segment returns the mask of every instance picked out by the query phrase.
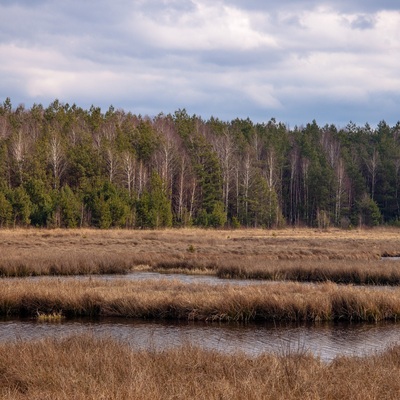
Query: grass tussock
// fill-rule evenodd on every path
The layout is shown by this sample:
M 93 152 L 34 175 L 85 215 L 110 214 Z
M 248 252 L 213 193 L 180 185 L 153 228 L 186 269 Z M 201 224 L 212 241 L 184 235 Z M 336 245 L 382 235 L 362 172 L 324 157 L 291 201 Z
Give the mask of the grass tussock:
M 139 351 L 110 339 L 82 335 L 59 340 L 49 339 L 37 342 L 21 342 L 0 345 L 0 398 L 5 399 L 117 399 L 284 399 L 395 399 L 400 391 L 400 347 L 394 347 L 383 353 L 362 358 L 352 357 L 341 357 L 328 364 L 305 352 L 278 355 L 268 354 L 252 357 L 239 353 L 229 355 L 185 345 L 178 348 L 161 351 Z
M 367 321 L 400 320 L 400 288 L 378 290 L 366 287 L 341 286 L 331 283 L 308 285 L 297 283 L 280 283 L 245 286 L 196 284 L 186 284 L 181 282 L 164 280 L 139 282 L 118 280 L 108 281 L 94 279 L 55 279 L 44 278 L 34 281 L 28 281 L 21 279 L 3 281 L 0 290 L 0 315 L 34 317 L 39 313 L 50 314 L 60 311 L 65 317 L 86 316 L 95 316 L 208 321 Z
M 42 312 L 38 312 L 37 315 L 37 320 L 40 322 L 60 322 L 65 318 L 62 314 L 62 312 L 58 312 L 54 311 L 54 312 L 47 314 Z

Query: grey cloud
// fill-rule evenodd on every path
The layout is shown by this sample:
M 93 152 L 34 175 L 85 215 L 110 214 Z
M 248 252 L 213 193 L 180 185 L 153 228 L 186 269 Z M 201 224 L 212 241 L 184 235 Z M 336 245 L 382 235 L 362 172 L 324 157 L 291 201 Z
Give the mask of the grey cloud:
M 347 0 L 340 0 L 336 1 L 328 1 L 327 3 L 335 9 L 344 12 L 367 13 L 372 13 L 377 12 L 383 10 L 399 10 L 399 2 L 396 0 L 379 0 L 381 1 L 373 0 L 357 0 L 351 1 Z
M 362 13 L 376 12 L 380 10 L 399 10 L 400 8 L 398 0 L 382 0 L 378 1 L 374 0 L 301 0 L 280 0 L 279 2 L 271 0 L 264 1 L 254 0 L 236 0 L 227 2 L 225 4 L 233 4 L 237 7 L 244 9 L 268 12 L 274 12 L 280 10 L 287 10 L 288 8 L 292 10 L 308 10 L 323 6 L 328 6 L 340 12 L 364 12 Z
M 48 0 L 1 0 L 1 5 L 9 7 L 19 5 L 17 6 L 22 6 L 32 8 L 37 7 L 37 6 L 48 2 Z
M 183 13 L 192 12 L 196 9 L 196 5 L 194 2 L 189 0 L 185 1 L 177 0 L 162 1 L 158 0 L 149 0 L 140 2 L 139 7 L 141 11 L 147 14 L 151 14 L 155 15 L 168 13 L 166 14 Z
M 362 29 L 360 30 L 368 29 L 372 29 L 375 25 L 375 19 L 369 16 L 364 15 L 360 15 L 352 22 L 351 23 L 351 27 L 354 29 Z
M 256 69 L 269 67 L 270 68 L 279 65 L 284 59 L 284 54 L 281 50 L 266 48 L 259 48 L 254 50 L 234 51 L 236 50 L 227 51 L 219 50 L 211 50 L 202 52 L 201 54 L 195 55 L 203 65 L 203 62 L 207 68 L 207 65 L 214 65 L 223 68 L 236 69 L 234 68 L 247 69 Z

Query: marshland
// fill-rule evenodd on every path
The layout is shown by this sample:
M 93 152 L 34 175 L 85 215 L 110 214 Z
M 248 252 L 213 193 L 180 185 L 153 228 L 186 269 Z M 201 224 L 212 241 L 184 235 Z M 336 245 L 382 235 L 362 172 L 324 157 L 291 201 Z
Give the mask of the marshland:
M 343 322 L 352 324 L 388 322 L 397 325 L 400 315 L 400 261 L 393 258 L 400 254 L 399 232 L 394 227 L 344 231 L 335 229 L 229 230 L 172 229 L 168 230 L 55 230 L 32 229 L 0 230 L 0 315 L 9 320 L 24 318 L 43 324 L 64 324 L 79 317 L 152 321 L 200 321 L 207 324 L 235 324 L 239 327 L 254 323 L 336 324 Z M 400 389 L 399 375 L 400 351 L 395 345 L 377 353 L 360 356 L 338 356 L 328 363 L 306 349 L 249 355 L 240 350 L 227 354 L 188 343 L 172 348 L 135 349 L 118 339 L 73 334 L 65 338 L 49 338 L 41 340 L 8 340 L 0 345 L 1 372 L 0 393 L 2 398 L 76 398 L 361 398 L 394 398 Z M 177 273 L 211 277 L 219 284 L 188 282 L 173 278 Z M 135 274 L 149 273 L 149 279 L 133 280 Z M 245 285 L 233 284 L 233 278 L 250 283 Z M 158 279 L 150 278 L 158 272 Z
M 180 272 L 192 274 L 209 274 L 224 278 L 239 278 L 306 281 L 328 281 L 340 283 L 397 285 L 400 281 L 399 262 L 382 263 L 382 257 L 400 255 L 399 231 L 395 229 L 376 229 L 347 231 L 335 229 L 325 230 L 301 229 L 264 230 L 251 229 L 227 230 L 177 229 L 155 230 L 91 230 L 87 229 L 67 230 L 38 230 L 32 229 L 0 230 L 0 275 L 4 277 L 45 275 L 120 274 L 139 270 L 143 271 Z

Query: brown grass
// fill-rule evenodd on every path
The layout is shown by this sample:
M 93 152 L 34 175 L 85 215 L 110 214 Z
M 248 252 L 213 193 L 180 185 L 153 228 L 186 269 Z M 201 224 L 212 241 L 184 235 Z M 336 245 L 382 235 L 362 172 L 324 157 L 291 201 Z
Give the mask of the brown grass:
M 400 288 L 378 290 L 373 288 L 344 286 L 328 283 L 309 285 L 297 283 L 277 283 L 246 286 L 224 285 L 190 284 L 167 280 L 138 282 L 121 280 L 109 281 L 94 279 L 55 279 L 45 278 L 27 281 L 22 278 L 3 280 L 0 289 L 0 314 L 8 316 L 29 316 L 34 317 L 39 313 L 49 314 L 56 312 L 68 317 L 81 316 L 108 316 L 154 319 L 196 320 L 217 321 L 365 321 L 398 320 L 400 316 Z
M 209 273 L 228 278 L 285 279 L 305 281 L 321 281 L 330 280 L 335 282 L 373 284 L 398 284 L 400 280 L 400 262 L 382 263 L 380 259 L 382 255 L 400 255 L 400 241 L 397 229 L 384 229 L 346 231 L 336 230 L 319 231 L 308 229 L 218 231 L 194 229 L 148 231 L 108 230 L 24 230 L 0 230 L 0 276 L 59 275 L 122 273 L 137 269 L 160 271 L 192 273 Z
M 217 267 L 216 274 L 219 278 L 232 279 L 285 280 L 304 282 L 325 282 L 329 281 L 344 284 L 369 285 L 400 285 L 400 261 L 346 260 L 332 260 L 279 261 L 252 260 L 249 257 L 249 262 L 245 264 L 233 261 Z
M 266 354 L 254 358 L 240 353 L 229 355 L 184 345 L 178 348 L 161 351 L 139 351 L 110 339 L 102 339 L 84 335 L 59 340 L 49 339 L 38 342 L 20 342 L 0 345 L 0 395 L 2 399 L 125 399 L 279 399 L 396 399 L 400 391 L 400 347 L 394 347 L 383 353 L 362 358 L 352 357 L 341 357 L 328 364 L 313 356 L 303 352 L 279 355 Z

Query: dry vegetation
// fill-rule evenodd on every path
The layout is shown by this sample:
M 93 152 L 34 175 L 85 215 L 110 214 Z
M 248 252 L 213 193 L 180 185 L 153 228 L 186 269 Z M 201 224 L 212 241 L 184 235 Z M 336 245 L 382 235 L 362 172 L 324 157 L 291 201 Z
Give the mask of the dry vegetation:
M 383 353 L 362 358 L 350 357 L 340 357 L 328 364 L 313 356 L 303 352 L 279 355 L 267 354 L 253 358 L 240 353 L 230 355 L 200 349 L 186 345 L 179 348 L 160 351 L 143 351 L 133 350 L 126 345 L 106 338 L 100 339 L 85 335 L 56 340 L 49 339 L 38 342 L 19 342 L 0 346 L 0 398 L 5 399 L 54 399 L 230 399 L 363 399 L 396 399 L 400 391 L 400 347 L 394 347 Z
M 162 351 L 137 351 L 110 339 L 80 336 L 59 340 L 50 339 L 39 342 L 21 342 L 0 344 L 0 398 L 9 399 L 211 399 L 396 399 L 400 392 L 400 347 L 393 348 L 382 354 L 363 358 L 341 357 L 328 364 L 309 354 L 304 353 L 275 355 L 267 354 L 254 358 L 240 353 L 228 355 L 184 345 L 180 348 Z M 192 273 L 210 273 L 218 276 L 277 280 L 324 281 L 371 284 L 400 284 L 400 261 L 381 262 L 381 255 L 400 255 L 399 231 L 386 229 L 351 231 L 280 230 L 276 231 L 254 230 L 221 231 L 188 229 L 155 231 L 33 230 L 0 230 L 0 272 L 1 276 L 56 275 L 122 273 L 137 269 Z M 398 320 L 400 316 L 400 288 L 355 287 L 327 282 L 306 285 L 293 282 L 272 282 L 246 286 L 222 285 L 190 284 L 166 280 L 137 282 L 125 280 L 106 281 L 94 278 L 45 278 L 27 280 L 23 278 L 3 279 L 0 283 L 0 316 L 27 316 L 50 321 L 77 316 L 119 316 L 131 318 L 224 321 L 362 321 Z
M 363 287 L 342 286 L 332 283 L 326 283 L 306 285 L 294 282 L 262 284 L 246 286 L 228 285 L 191 284 L 165 280 L 139 282 L 122 280 L 107 281 L 95 278 L 75 279 L 42 278 L 28 281 L 22 278 L 3 280 L 0 289 L 0 314 L 6 316 L 27 316 L 36 317 L 40 312 L 45 314 L 60 313 L 65 317 L 84 316 L 113 316 L 134 318 L 221 321 L 362 321 L 400 320 L 400 288 L 382 289 Z
M 223 278 L 241 278 L 310 281 L 331 281 L 341 283 L 398 285 L 400 281 L 400 261 L 381 262 L 381 256 L 400 255 L 400 244 L 399 231 L 395 229 L 383 229 L 344 231 L 335 229 L 323 231 L 308 229 L 258 230 L 244 230 L 222 231 L 192 229 L 149 231 L 109 230 L 0 230 L 0 276 L 56 275 L 99 274 L 124 273 L 137 269 L 146 269 L 156 271 L 215 274 Z

